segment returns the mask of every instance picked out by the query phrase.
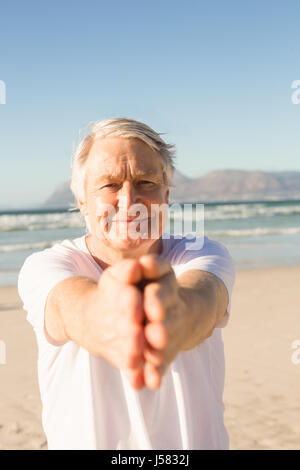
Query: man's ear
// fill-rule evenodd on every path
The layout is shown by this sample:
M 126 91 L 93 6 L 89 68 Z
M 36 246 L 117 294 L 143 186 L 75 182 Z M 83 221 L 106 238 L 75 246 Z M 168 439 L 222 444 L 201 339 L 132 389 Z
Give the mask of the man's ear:
M 82 201 L 79 197 L 78 202 L 80 211 L 82 215 L 88 215 L 88 213 L 85 201 Z
M 168 205 L 169 203 L 169 192 L 170 194 L 169 188 L 168 188 L 165 194 L 165 201 Z

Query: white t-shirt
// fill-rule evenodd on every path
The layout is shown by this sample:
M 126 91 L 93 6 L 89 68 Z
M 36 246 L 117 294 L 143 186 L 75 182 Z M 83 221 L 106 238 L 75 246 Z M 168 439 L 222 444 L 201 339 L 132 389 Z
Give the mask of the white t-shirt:
M 205 237 L 203 247 L 196 250 L 186 248 L 187 238 L 163 238 L 163 251 L 161 255 L 170 262 L 177 277 L 188 269 L 199 269 L 213 273 L 223 281 L 228 290 L 229 298 L 227 313 L 209 338 L 191 350 L 179 353 L 167 369 L 159 389 L 151 390 L 145 387 L 138 392 L 132 388 L 123 372 L 115 368 L 104 358 L 92 356 L 87 350 L 70 341 L 61 346 L 55 346 L 49 342 L 44 332 L 44 308 L 49 291 L 59 282 L 73 276 L 85 276 L 97 281 L 103 271 L 89 253 L 84 236 L 73 240 L 66 240 L 40 252 L 35 253 L 27 258 L 19 274 L 18 289 L 25 309 L 28 313 L 27 318 L 34 328 L 37 337 L 39 353 L 38 360 L 38 375 L 43 408 L 42 419 L 49 449 L 105 449 L 116 450 L 149 449 L 228 449 L 229 441 L 223 420 L 223 395 L 225 368 L 221 328 L 227 324 L 235 275 L 234 263 L 227 249 L 220 243 Z

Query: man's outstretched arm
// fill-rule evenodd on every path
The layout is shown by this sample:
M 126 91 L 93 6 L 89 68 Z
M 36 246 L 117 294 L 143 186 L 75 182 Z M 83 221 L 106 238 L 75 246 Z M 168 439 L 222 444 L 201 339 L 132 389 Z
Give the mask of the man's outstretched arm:
M 144 353 L 145 361 L 145 384 L 151 388 L 156 388 L 160 385 L 162 377 L 168 366 L 180 351 L 185 351 L 193 348 L 209 337 L 220 320 L 226 312 L 228 301 L 227 289 L 221 280 L 211 273 L 197 269 L 188 271 L 177 278 L 170 264 L 161 257 L 145 255 L 140 260 L 143 270 L 144 277 L 152 281 L 144 288 L 144 308 L 147 321 L 145 328 L 145 337 L 147 342 Z
M 102 274 L 98 283 L 84 277 L 73 277 L 59 282 L 49 293 L 45 309 L 45 332 L 54 343 L 62 344 L 70 340 L 87 349 L 92 355 L 105 358 L 114 366 L 119 369 L 130 370 L 130 382 L 136 388 L 140 388 L 144 385 L 143 376 L 143 359 L 144 337 L 143 321 L 144 315 L 141 291 L 134 285 L 141 280 L 141 268 L 136 260 L 124 260 L 108 268 Z
M 187 311 L 187 316 L 190 320 L 188 323 L 188 333 L 181 350 L 188 350 L 193 348 L 198 345 L 211 335 L 216 326 L 226 313 L 229 299 L 227 289 L 223 282 L 218 277 L 211 273 L 200 270 L 189 270 L 181 275 L 178 279 L 181 295 L 185 300 Z

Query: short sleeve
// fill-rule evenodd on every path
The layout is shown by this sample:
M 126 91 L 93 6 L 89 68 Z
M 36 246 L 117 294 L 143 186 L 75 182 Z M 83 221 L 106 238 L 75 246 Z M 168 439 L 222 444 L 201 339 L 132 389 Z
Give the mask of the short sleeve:
M 63 280 L 77 275 L 75 264 L 72 262 L 72 258 L 60 248 L 58 250 L 54 247 L 32 254 L 26 259 L 20 271 L 18 279 L 18 290 L 20 297 L 23 302 L 23 307 L 27 312 L 27 319 L 33 327 L 38 337 L 44 334 L 44 311 L 48 295 L 52 288 L 58 283 Z
M 212 273 L 222 280 L 227 289 L 229 300 L 226 313 L 217 325 L 216 327 L 221 328 L 226 326 L 228 321 L 231 308 L 231 298 L 236 275 L 234 262 L 227 248 L 222 244 L 204 237 L 204 242 L 198 241 L 199 249 L 184 249 L 177 251 L 176 261 L 173 268 L 177 277 L 188 270 L 197 269 Z

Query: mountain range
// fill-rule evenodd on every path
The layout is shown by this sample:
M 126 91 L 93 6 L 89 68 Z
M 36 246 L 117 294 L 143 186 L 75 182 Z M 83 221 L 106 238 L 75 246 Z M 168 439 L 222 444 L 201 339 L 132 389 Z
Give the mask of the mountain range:
M 203 203 L 212 202 L 275 200 L 300 199 L 300 171 L 283 171 L 275 172 L 253 171 L 228 169 L 212 171 L 198 178 L 190 178 L 177 171 L 174 173 L 174 187 L 170 187 L 170 203 L 175 202 L 199 202 Z M 51 196 L 47 199 L 43 205 L 46 208 L 69 208 L 75 201 L 70 189 L 70 182 L 66 182 L 59 185 Z

